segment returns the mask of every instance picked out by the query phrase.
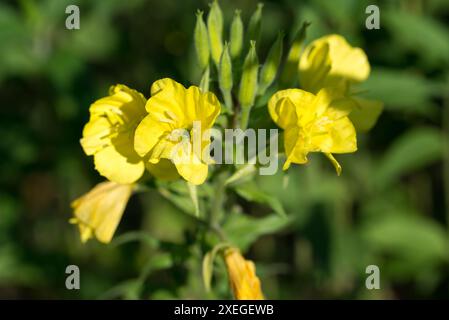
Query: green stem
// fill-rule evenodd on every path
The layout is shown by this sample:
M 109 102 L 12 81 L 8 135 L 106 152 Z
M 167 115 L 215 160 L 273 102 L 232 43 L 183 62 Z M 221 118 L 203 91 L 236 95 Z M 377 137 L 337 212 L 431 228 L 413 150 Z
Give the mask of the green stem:
M 195 215 L 198 219 L 200 217 L 199 202 L 198 200 L 197 189 L 196 185 L 191 184 L 193 183 L 187 182 L 187 184 L 189 192 L 192 202 L 194 206 L 195 211 Z
M 231 92 L 228 90 L 222 90 L 223 97 L 227 112 L 230 114 L 234 113 L 233 112 L 233 104 Z
M 240 127 L 242 130 L 246 130 L 247 126 L 248 126 L 249 118 L 252 106 L 242 106 L 241 116 L 240 123 Z
M 207 66 L 203 73 L 200 83 L 199 88 L 200 86 L 201 91 L 204 93 L 209 91 L 210 72 L 210 70 L 209 66 Z
M 225 183 L 228 176 L 228 172 L 223 172 L 217 175 L 215 186 L 215 195 L 213 200 L 209 218 L 210 225 L 218 225 L 223 215 L 223 208 L 225 191 L 226 187 Z
M 445 195 L 446 217 L 446 224 L 449 231 L 449 95 L 444 98 L 443 113 L 443 131 L 445 132 L 444 137 L 445 137 L 444 144 L 444 156 L 443 171 L 444 183 Z

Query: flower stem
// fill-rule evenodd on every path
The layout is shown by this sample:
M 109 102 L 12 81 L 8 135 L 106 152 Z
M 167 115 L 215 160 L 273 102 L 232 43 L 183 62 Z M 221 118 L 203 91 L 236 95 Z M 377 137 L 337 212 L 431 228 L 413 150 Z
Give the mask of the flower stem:
M 249 117 L 252 106 L 242 106 L 241 116 L 240 121 L 240 127 L 242 130 L 246 130 L 249 121 Z
M 444 185 L 445 193 L 446 219 L 446 224 L 449 231 L 449 95 L 446 95 L 443 101 L 443 131 L 445 132 L 444 137 L 444 152 L 443 169 Z
M 204 71 L 201 79 L 200 82 L 199 86 L 202 92 L 204 93 L 209 91 L 210 72 L 210 70 L 209 66 L 207 66 Z

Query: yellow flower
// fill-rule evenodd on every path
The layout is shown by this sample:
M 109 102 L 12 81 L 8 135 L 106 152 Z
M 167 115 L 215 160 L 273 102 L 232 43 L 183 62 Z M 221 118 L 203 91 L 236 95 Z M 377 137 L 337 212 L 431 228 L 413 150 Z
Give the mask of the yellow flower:
M 356 133 L 353 125 L 347 116 L 353 107 L 353 101 L 343 97 L 338 90 L 322 89 L 315 95 L 300 89 L 288 89 L 279 91 L 270 98 L 268 106 L 270 114 L 275 123 L 284 130 L 284 145 L 286 156 L 286 161 L 283 167 L 284 170 L 288 169 L 291 163 L 303 164 L 308 162 L 307 156 L 309 152 L 323 152 L 332 162 L 339 175 L 341 171 L 341 167 L 331 153 L 348 153 L 357 151 Z
M 95 167 L 99 173 L 111 181 L 123 184 L 127 184 L 135 182 L 143 175 L 145 168 L 154 176 L 163 180 L 172 180 L 179 177 L 172 164 L 166 161 L 157 164 L 147 163 L 134 151 L 134 134 L 138 124 L 147 114 L 145 107 L 146 99 L 142 94 L 124 85 L 115 85 L 110 88 L 109 96 L 99 99 L 90 106 L 90 121 L 85 125 L 81 142 L 85 154 L 94 156 Z
M 235 298 L 239 300 L 263 300 L 264 298 L 261 288 L 260 281 L 256 274 L 255 266 L 253 262 L 248 260 L 245 260 L 238 249 L 234 248 L 229 248 L 224 253 L 224 257 L 229 277 L 231 287 Z
M 109 181 L 100 183 L 87 193 L 79 198 L 73 201 L 71 205 L 74 211 L 74 217 L 69 221 L 74 224 L 78 224 L 82 242 L 86 242 L 90 238 L 94 236 L 101 242 L 106 243 L 110 242 L 117 227 L 120 221 L 128 201 L 132 193 L 134 186 L 133 184 L 120 184 Z
M 340 86 L 346 87 L 351 82 L 362 82 L 368 78 L 370 71 L 370 66 L 366 55 L 362 49 L 352 47 L 342 36 L 333 34 L 322 37 L 312 42 L 305 50 L 301 57 L 299 65 L 299 75 L 301 88 L 312 93 L 316 93 L 322 88 Z
M 192 86 L 187 89 L 172 79 L 164 78 L 153 83 L 151 90 L 151 97 L 145 105 L 148 114 L 137 127 L 134 140 L 134 147 L 137 153 L 151 164 L 156 164 L 165 159 L 170 160 L 175 166 L 179 174 L 186 180 L 196 185 L 204 182 L 208 172 L 208 161 L 202 151 L 210 144 L 210 135 L 200 133 L 211 128 L 220 111 L 220 103 L 212 92 L 202 93 L 198 87 Z M 195 128 L 200 125 L 200 132 Z
M 146 100 L 142 94 L 123 85 L 115 85 L 110 88 L 109 96 L 99 99 L 90 106 L 90 120 L 85 126 L 83 132 L 83 137 L 80 142 L 86 154 L 94 156 L 95 167 L 101 175 L 112 181 L 123 184 L 132 183 L 138 180 L 142 175 L 145 169 L 144 162 L 134 150 L 133 145 L 134 131 L 138 124 L 146 114 L 145 107 Z
M 379 101 L 356 98 L 351 96 L 350 89 L 350 85 L 354 83 L 360 83 L 368 78 L 370 71 L 370 65 L 366 55 L 362 49 L 352 47 L 342 36 L 333 34 L 322 37 L 314 41 L 307 46 L 301 57 L 299 65 L 299 78 L 301 88 L 315 94 L 322 88 L 330 87 L 339 88 L 343 94 L 352 99 L 354 108 L 349 116 L 357 131 L 367 131 L 373 127 L 383 109 L 383 103 Z

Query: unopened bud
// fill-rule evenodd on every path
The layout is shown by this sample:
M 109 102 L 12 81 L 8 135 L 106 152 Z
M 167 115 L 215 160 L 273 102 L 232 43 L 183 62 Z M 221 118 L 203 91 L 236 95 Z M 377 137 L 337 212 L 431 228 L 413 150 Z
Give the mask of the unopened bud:
M 222 12 L 219 5 L 217 0 L 210 4 L 210 9 L 207 20 L 207 24 L 212 58 L 218 66 L 220 59 L 223 47 L 222 39 L 223 25 L 223 21 Z
M 283 43 L 283 34 L 279 32 L 277 39 L 273 44 L 269 52 L 265 62 L 261 70 L 260 81 L 259 94 L 263 94 L 268 87 L 272 84 L 277 74 L 281 59 L 282 55 Z
M 302 48 L 306 34 L 307 27 L 311 24 L 308 22 L 304 22 L 294 38 L 292 45 L 288 54 L 287 58 L 281 78 L 281 82 L 286 86 L 291 85 L 297 75 L 298 71 L 298 66 Z
M 243 43 L 243 24 L 240 13 L 241 13 L 240 10 L 236 10 L 234 16 L 231 26 L 230 33 L 230 52 L 231 56 L 233 59 L 237 58 L 240 54 L 242 49 Z
M 253 14 L 250 19 L 248 29 L 248 34 L 249 40 L 253 40 L 257 42 L 258 44 L 261 31 L 262 21 L 262 11 L 264 4 L 262 3 L 258 3 L 256 11 Z
M 231 90 L 233 85 L 232 72 L 232 65 L 230 56 L 229 51 L 229 47 L 228 43 L 225 43 L 222 53 L 219 66 L 219 85 L 221 90 L 225 90 L 229 91 Z
M 219 86 L 224 98 L 224 100 L 227 111 L 232 112 L 232 105 L 233 107 L 231 91 L 233 86 L 233 82 L 232 65 L 231 58 L 229 52 L 229 44 L 225 43 L 222 53 L 219 66 L 218 74 Z
M 257 92 L 258 80 L 258 60 L 256 50 L 256 42 L 251 40 L 249 51 L 244 61 L 243 68 L 242 76 L 240 84 L 239 94 L 239 98 L 242 108 L 247 107 L 251 107 L 254 103 L 255 97 Z
M 196 16 L 197 17 L 196 24 L 194 32 L 194 39 L 196 52 L 199 64 L 203 70 L 208 66 L 209 62 L 210 55 L 209 42 L 206 25 L 203 20 L 203 12 L 198 9 Z

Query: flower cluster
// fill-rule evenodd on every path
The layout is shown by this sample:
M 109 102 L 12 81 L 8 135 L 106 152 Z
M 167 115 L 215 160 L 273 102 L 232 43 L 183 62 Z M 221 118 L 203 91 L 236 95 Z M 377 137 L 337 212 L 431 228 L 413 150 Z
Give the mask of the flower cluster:
M 202 129 L 211 129 L 220 115 L 220 128 L 239 128 L 243 130 L 252 125 L 251 111 L 255 106 L 267 108 L 272 121 L 283 130 L 284 151 L 279 154 L 285 156 L 284 171 L 294 164 L 308 163 L 308 154 L 312 152 L 324 153 L 340 175 L 341 167 L 333 155 L 356 152 L 357 148 L 357 133 L 372 128 L 382 110 L 382 102 L 363 99 L 354 94 L 353 88 L 369 76 L 370 66 L 366 55 L 362 49 L 352 47 L 341 35 L 327 35 L 304 46 L 308 23 L 302 24 L 283 62 L 283 36 L 281 32 L 271 47 L 261 68 L 257 52 L 262 20 L 262 5 L 258 5 L 245 33 L 239 10 L 235 14 L 229 31 L 229 41 L 223 42 L 223 17 L 218 2 L 213 1 L 206 23 L 203 19 L 203 12 L 198 11 L 194 35 L 194 43 L 201 72 L 200 85 L 187 88 L 170 78 L 159 79 L 152 84 L 149 98 L 125 85 L 114 85 L 107 96 L 96 101 L 90 107 L 90 120 L 84 127 L 81 144 L 85 153 L 94 157 L 95 169 L 109 181 L 101 183 L 72 203 L 75 215 L 70 222 L 78 224 L 83 242 L 94 236 L 101 242 L 110 242 L 122 216 L 127 202 L 136 186 L 152 180 L 165 181 L 186 180 L 195 209 L 199 210 L 195 186 L 203 183 L 208 179 L 209 165 L 214 163 L 204 150 L 212 143 L 209 135 L 195 134 L 195 123 L 200 123 Z M 262 299 L 263 296 L 253 263 L 245 260 L 237 248 L 222 251 L 235 297 L 239 299 Z M 235 167 L 225 167 L 235 176 L 243 176 L 247 172 Z M 218 86 L 213 88 L 212 77 L 216 77 Z M 215 229 L 219 222 L 211 220 Z M 235 79 L 240 79 L 238 86 L 234 86 Z M 241 65 L 241 70 L 232 66 Z M 264 107 L 262 100 L 269 102 Z

